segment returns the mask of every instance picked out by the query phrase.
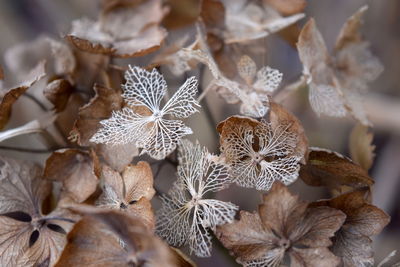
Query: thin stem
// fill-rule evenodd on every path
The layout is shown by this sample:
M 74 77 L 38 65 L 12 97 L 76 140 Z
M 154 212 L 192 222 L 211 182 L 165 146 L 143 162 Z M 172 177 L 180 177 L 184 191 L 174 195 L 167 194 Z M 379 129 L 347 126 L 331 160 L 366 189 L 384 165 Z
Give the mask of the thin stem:
M 48 111 L 47 107 L 39 100 L 34 96 L 28 93 L 25 93 L 22 95 L 29 99 L 33 101 L 39 107 L 44 111 Z
M 34 149 L 24 148 L 16 147 L 0 146 L 0 150 L 8 150 L 20 152 L 35 153 L 39 153 L 37 154 L 44 153 L 50 153 L 55 151 L 59 149 L 63 149 L 63 147 L 58 148 L 40 149 Z
M 274 101 L 278 103 L 282 103 L 287 97 L 296 91 L 302 88 L 307 86 L 307 83 L 306 78 L 303 74 L 298 80 L 288 85 L 278 92 L 274 97 Z
M 214 86 L 215 84 L 215 80 L 212 80 L 208 85 L 201 93 L 197 99 L 197 102 L 201 102 L 202 100 L 207 94 Z

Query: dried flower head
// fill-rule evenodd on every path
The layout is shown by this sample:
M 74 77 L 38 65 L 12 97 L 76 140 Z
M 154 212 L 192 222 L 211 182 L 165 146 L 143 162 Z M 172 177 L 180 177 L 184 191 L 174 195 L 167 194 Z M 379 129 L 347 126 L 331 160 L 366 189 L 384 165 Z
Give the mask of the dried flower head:
M 229 43 L 244 42 L 265 37 L 282 29 L 296 22 L 304 17 L 304 14 L 297 14 L 286 17 L 282 17 L 277 10 L 267 3 L 258 3 L 254 1 L 240 0 L 223 0 L 225 7 L 225 19 L 226 31 L 224 34 L 225 43 Z
M 74 218 L 68 211 L 61 209 L 57 209 L 46 215 L 42 215 L 42 207 L 44 200 L 51 194 L 51 184 L 48 180 L 41 179 L 41 169 L 36 165 L 26 162 L 22 162 L 2 157 L 0 159 L 0 266 L 52 266 L 60 254 L 66 241 L 66 233 L 72 228 Z
M 197 81 L 195 77 L 189 78 L 167 102 L 162 109 L 160 107 L 161 101 L 166 93 L 167 87 L 166 82 L 161 74 L 159 74 L 155 68 L 150 72 L 140 68 L 130 66 L 125 75 L 127 82 L 123 86 L 124 92 L 123 97 L 129 107 L 125 107 L 120 111 L 113 111 L 111 118 L 100 122 L 104 126 L 89 140 L 92 142 L 110 144 L 123 144 L 136 143 L 137 147 L 143 148 L 142 153 L 147 153 L 152 157 L 156 159 L 163 159 L 176 148 L 177 144 L 183 136 L 187 135 L 192 133 L 191 129 L 183 124 L 180 120 L 173 120 L 163 118 L 168 115 L 180 118 L 186 118 L 197 111 L 198 104 L 194 97 L 197 91 Z
M 211 88 L 217 88 L 219 93 L 228 103 L 233 104 L 241 103 L 240 109 L 240 113 L 244 115 L 258 118 L 263 116 L 269 111 L 269 97 L 278 87 L 282 79 L 282 73 L 267 66 L 263 67 L 257 71 L 255 63 L 251 58 L 245 55 L 241 57 L 237 64 L 238 75 L 243 80 L 240 82 L 229 79 L 222 73 L 214 59 L 210 53 L 206 43 L 203 38 L 203 31 L 198 27 L 197 37 L 195 41 L 187 47 L 168 57 L 169 62 L 172 64 L 174 71 L 181 73 L 190 69 L 194 65 L 192 61 L 204 63 L 209 68 L 214 79 L 209 86 Z
M 103 192 L 97 201 L 97 205 L 101 207 L 116 209 L 127 212 L 141 218 L 146 226 L 152 230 L 154 227 L 154 215 L 152 210 L 150 201 L 155 193 L 153 186 L 153 176 L 149 164 L 145 162 L 140 162 L 136 165 L 128 165 L 121 174 L 107 166 L 103 166 L 101 175 L 104 180 L 103 188 Z
M 74 227 L 68 235 L 68 242 L 59 260 L 55 266 L 61 267 L 66 266 L 85 266 L 114 267 L 127 266 L 150 266 L 154 267 L 159 266 L 178 266 L 174 264 L 175 259 L 168 246 L 164 243 L 143 225 L 141 221 L 137 218 L 128 214 L 110 210 L 106 211 L 86 208 L 84 212 L 84 216 Z
M 367 88 L 367 83 L 376 79 L 383 70 L 381 63 L 370 51 L 368 42 L 364 41 L 360 33 L 360 29 L 362 16 L 367 9 L 367 6 L 363 6 L 353 15 L 349 18 L 342 28 L 336 42 L 334 58 L 330 57 L 324 41 L 321 34 L 315 26 L 315 21 L 312 19 L 305 25 L 299 37 L 298 48 L 300 58 L 304 66 L 304 72 L 310 89 L 309 96 L 311 106 L 317 114 L 323 114 L 331 116 L 342 117 L 349 113 L 363 124 L 368 125 L 370 124 L 363 108 L 361 95 Z
M 368 203 L 364 198 L 369 194 L 368 190 L 358 190 L 356 191 L 344 194 L 330 200 L 313 203 L 313 206 L 325 206 L 334 208 L 339 210 L 346 214 L 346 219 L 343 225 L 335 234 L 331 251 L 337 256 L 341 258 L 343 266 L 348 266 L 352 267 L 359 266 L 374 266 L 374 255 L 371 236 L 379 234 L 382 230 L 390 221 L 390 217 L 383 211 L 375 206 Z
M 258 207 L 258 212 L 250 213 L 246 211 L 240 211 L 240 220 L 217 227 L 217 237 L 232 253 L 236 257 L 238 262 L 246 266 L 279 266 L 284 263 L 284 257 L 289 256 L 291 262 L 290 266 L 337 266 L 340 261 L 328 248 L 332 243 L 330 239 L 342 225 L 346 216 L 341 211 L 328 207 L 309 207 L 307 203 L 299 200 L 297 196 L 292 195 L 282 183 L 276 182 L 269 193 L 264 195 L 262 204 Z
M 159 48 L 167 33 L 159 24 L 166 13 L 166 9 L 162 7 L 162 2 L 159 0 L 137 1 L 107 1 L 97 22 L 84 18 L 73 21 L 71 31 L 67 36 L 68 40 L 79 49 L 93 53 L 107 54 L 119 57 L 128 57 L 141 56 L 149 53 Z
M 167 196 L 162 197 L 163 204 L 158 213 L 157 220 L 157 232 L 162 237 L 171 245 L 178 246 L 189 244 L 190 251 L 201 257 L 209 257 L 211 253 L 211 236 L 209 230 L 214 230 L 216 226 L 232 221 L 238 207 L 232 203 L 220 201 L 215 199 L 206 198 L 207 193 L 216 192 L 225 188 L 230 184 L 230 179 L 226 167 L 219 163 L 213 162 L 212 157 L 205 148 L 201 148 L 199 144 L 194 145 L 187 140 L 183 140 L 180 147 L 179 155 L 178 178 Z
M 287 185 L 293 182 L 297 179 L 300 167 L 299 163 L 301 159 L 295 152 L 298 141 L 297 137 L 294 132 L 290 131 L 290 124 L 283 124 L 273 127 L 271 123 L 264 121 L 259 122 L 249 118 L 234 116 L 222 122 L 218 127 L 220 135 L 220 144 L 226 163 L 230 166 L 230 170 L 234 182 L 241 186 L 248 187 L 253 187 L 259 190 L 269 190 L 275 181 L 279 181 Z

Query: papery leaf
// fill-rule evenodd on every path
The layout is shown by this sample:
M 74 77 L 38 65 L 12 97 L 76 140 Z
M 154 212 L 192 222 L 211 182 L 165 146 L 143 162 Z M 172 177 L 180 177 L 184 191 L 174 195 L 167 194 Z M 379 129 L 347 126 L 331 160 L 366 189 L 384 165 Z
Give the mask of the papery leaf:
M 335 192 L 341 192 L 358 188 L 363 188 L 372 186 L 374 182 L 364 169 L 347 158 L 335 152 L 311 147 L 308 159 L 307 164 L 301 167 L 300 172 L 300 178 L 309 185 L 316 186 L 325 186 L 334 191 Z
M 44 178 L 55 181 L 60 181 L 63 185 L 63 190 L 62 195 L 66 195 L 79 203 L 83 202 L 93 194 L 97 187 L 98 182 L 98 160 L 96 156 L 93 152 L 90 154 L 86 152 L 75 149 L 56 150 L 46 161 L 46 165 L 44 171 Z
M 317 266 L 321 264 L 328 266 L 337 266 L 339 259 L 330 252 L 328 248 L 331 244 L 330 239 L 343 223 L 345 216 L 342 212 L 328 207 L 319 208 L 309 207 L 307 203 L 300 201 L 298 197 L 291 194 L 283 184 L 276 182 L 270 192 L 263 197 L 263 201 L 257 212 L 252 213 L 245 211 L 240 211 L 240 219 L 228 224 L 222 225 L 217 227 L 216 235 L 225 247 L 230 250 L 237 259 L 237 261 L 245 266 L 280 266 L 283 262 L 285 256 L 289 256 L 292 264 L 302 266 Z

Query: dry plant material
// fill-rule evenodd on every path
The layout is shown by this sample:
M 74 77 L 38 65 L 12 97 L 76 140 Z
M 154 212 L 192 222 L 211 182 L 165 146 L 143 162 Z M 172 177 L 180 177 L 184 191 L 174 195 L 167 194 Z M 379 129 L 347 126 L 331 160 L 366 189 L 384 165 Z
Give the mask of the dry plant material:
M 217 225 L 228 223 L 233 221 L 236 211 L 239 207 L 229 202 L 225 202 L 206 197 L 209 193 L 216 192 L 228 187 L 230 180 L 226 166 L 218 162 L 210 155 L 206 149 L 201 147 L 198 143 L 194 145 L 187 140 L 183 140 L 180 147 L 179 152 L 178 178 L 169 192 L 167 196 L 162 196 L 163 204 L 157 215 L 157 233 L 167 241 L 170 245 L 179 247 L 188 244 L 191 252 L 193 252 L 200 257 L 209 257 L 211 254 L 211 235 L 208 230 L 214 230 Z
M 158 0 L 138 1 L 127 1 L 119 0 L 117 1 L 111 1 L 105 5 L 103 10 L 97 21 L 95 21 L 85 18 L 73 21 L 71 32 L 67 35 L 67 39 L 77 48 L 87 52 L 105 54 L 117 57 L 133 57 L 145 55 L 158 49 L 168 33 L 159 25 L 167 11 L 162 5 L 162 1 Z
M 97 205 L 101 207 L 122 210 L 120 211 L 125 211 L 142 219 L 142 220 L 149 229 L 154 229 L 155 220 L 150 201 L 155 193 L 153 186 L 153 176 L 149 164 L 145 162 L 140 162 L 136 165 L 127 165 L 121 175 L 106 165 L 102 169 L 101 175 L 104 180 L 103 188 L 103 192 L 97 201 Z
M 374 151 L 375 149 L 375 145 L 373 145 L 373 133 L 368 131 L 368 127 L 364 126 L 361 124 L 357 124 L 353 129 L 350 135 L 349 142 L 349 148 L 351 157 L 354 162 L 358 164 L 367 171 L 371 168 L 375 155 Z
M 154 236 L 142 223 L 139 219 L 126 213 L 122 213 L 115 211 L 94 210 L 89 212 L 77 223 L 67 237 L 68 241 L 63 253 L 55 267 L 74 266 L 96 266 L 100 267 L 143 266 L 176 266 L 175 259 L 167 245 L 163 243 L 160 239 Z
M 294 23 L 304 17 L 304 14 L 297 14 L 286 17 L 282 17 L 279 12 L 265 2 L 264 3 L 255 1 L 239 0 L 223 0 L 225 7 L 225 19 L 226 31 L 224 34 L 225 43 L 229 43 L 244 42 L 265 37 L 272 33 L 274 33 Z
M 357 191 L 344 194 L 330 200 L 313 203 L 313 206 L 331 207 L 341 211 L 346 214 L 346 219 L 340 230 L 336 232 L 331 249 L 334 254 L 341 258 L 343 266 L 355 267 L 356 266 L 374 266 L 374 256 L 371 236 L 379 234 L 382 230 L 390 221 L 390 217 L 383 211 L 375 206 L 367 203 L 364 196 L 368 195 L 368 190 L 359 190 Z
M 284 16 L 294 15 L 294 14 L 303 12 L 303 11 L 306 6 L 306 0 L 263 0 L 264 3 L 266 3 L 272 7 Z
M 375 80 L 384 69 L 380 62 L 371 52 L 369 48 L 369 43 L 363 39 L 360 33 L 360 29 L 362 16 L 367 10 L 367 6 L 363 6 L 353 15 L 349 18 L 342 28 L 336 41 L 334 53 L 334 57 L 330 56 L 327 49 L 321 34 L 316 27 L 314 19 L 312 19 L 305 25 L 300 35 L 298 45 L 299 55 L 304 67 L 304 74 L 307 78 L 307 82 L 310 90 L 309 95 L 310 104 L 313 109 L 318 115 L 323 114 L 330 116 L 343 117 L 348 113 L 363 124 L 367 126 L 371 124 L 368 119 L 362 104 L 362 93 L 368 89 L 367 83 Z
M 19 84 L 13 88 L 4 90 L 0 88 L 1 101 L 0 104 L 0 129 L 4 128 L 10 118 L 13 104 L 17 101 L 19 97 L 25 93 L 33 84 L 45 76 L 45 61 L 41 61 L 35 66 L 25 78 L 24 81 Z
M 98 182 L 99 163 L 95 154 L 75 149 L 62 149 L 54 152 L 46 161 L 46 165 L 44 171 L 44 178 L 54 181 L 62 182 L 63 188 L 62 186 L 61 198 L 68 197 L 78 203 L 82 202 L 89 198 L 96 190 Z
M 313 186 L 324 186 L 332 190 L 334 194 L 347 192 L 359 188 L 368 188 L 372 186 L 374 182 L 367 172 L 360 166 L 354 163 L 349 159 L 335 152 L 317 148 L 311 148 L 307 164 L 302 166 L 300 172 L 300 178 L 307 184 Z
M 45 60 L 47 64 L 46 73 L 50 75 L 67 76 L 73 73 L 77 64 L 75 57 L 72 50 L 67 44 L 44 35 L 41 35 L 34 40 L 24 43 L 22 43 L 12 47 L 5 52 L 4 57 L 5 63 L 9 70 L 20 78 L 25 80 L 25 76 L 41 61 Z
M 52 103 L 56 112 L 60 112 L 64 110 L 66 108 L 69 98 L 73 91 L 73 88 L 71 84 L 68 80 L 64 79 L 56 79 L 46 85 L 45 90 L 44 88 L 43 93 L 48 100 Z
M 126 144 L 135 143 L 137 147 L 143 148 L 142 153 L 146 153 L 156 159 L 163 159 L 174 150 L 182 137 L 192 133 L 191 129 L 183 124 L 180 120 L 165 119 L 164 116 L 172 116 L 178 118 L 186 118 L 196 112 L 199 105 L 194 97 L 197 92 L 197 81 L 195 77 L 189 78 L 166 103 L 161 109 L 160 104 L 166 93 L 167 89 L 167 85 L 162 75 L 158 73 L 155 68 L 150 72 L 138 67 L 130 67 L 125 74 L 126 82 L 123 86 L 124 92 L 122 96 L 129 106 L 124 108 L 120 111 L 113 112 L 111 118 L 106 120 L 100 121 L 103 127 L 89 140 L 93 142 L 108 144 Z
M 48 180 L 41 179 L 41 170 L 38 166 L 28 162 L 21 162 L 1 156 L 0 161 L 0 261 L 0 266 L 52 266 L 60 254 L 66 242 L 66 235 L 73 225 L 73 219 L 77 216 L 72 216 L 68 211 L 61 209 L 56 209 L 45 216 L 42 212 L 42 208 L 43 202 L 50 196 L 52 185 Z
M 95 83 L 94 87 L 95 95 L 87 104 L 83 106 L 79 109 L 78 118 L 75 123 L 71 135 L 77 142 L 80 146 L 86 146 L 90 145 L 90 138 L 98 131 L 101 126 L 100 121 L 106 118 L 111 116 L 113 111 L 117 111 L 122 109 L 123 105 L 122 91 L 119 87 L 118 89 L 109 88 Z
M 210 88 L 216 88 L 219 94 L 230 104 L 236 104 L 241 103 L 240 108 L 240 113 L 247 116 L 259 118 L 264 116 L 268 112 L 270 105 L 269 98 L 278 87 L 282 79 L 282 74 L 277 70 L 273 69 L 268 66 L 261 67 L 258 71 L 254 61 L 247 55 L 242 56 L 236 64 L 239 77 L 239 81 L 227 78 L 222 72 L 213 58 L 205 41 L 202 28 L 198 26 L 196 39 L 193 43 L 174 54 L 170 55 L 166 58 L 174 72 L 181 73 L 191 69 L 195 66 L 195 62 L 200 62 L 206 65 L 209 69 L 214 79 L 208 86 Z
M 284 263 L 285 256 L 290 257 L 290 266 L 337 266 L 341 260 L 328 249 L 332 243 L 330 239 L 342 225 L 346 217 L 344 213 L 336 209 L 324 206 L 318 207 L 311 207 L 294 195 L 281 183 L 277 182 L 273 186 L 269 193 L 263 196 L 263 201 L 256 212 L 252 213 L 245 211 L 240 211 L 240 220 L 217 227 L 216 233 L 218 238 L 227 249 L 236 257 L 238 262 L 246 266 L 279 266 Z
M 264 120 L 260 122 L 246 117 L 233 116 L 220 123 L 217 128 L 220 134 L 220 148 L 227 164 L 229 165 L 231 174 L 234 182 L 241 186 L 255 188 L 259 190 L 269 190 L 275 181 L 279 181 L 287 185 L 292 183 L 297 179 L 301 161 L 305 153 L 300 142 L 301 138 L 295 130 L 291 127 L 293 122 L 289 121 L 273 124 Z

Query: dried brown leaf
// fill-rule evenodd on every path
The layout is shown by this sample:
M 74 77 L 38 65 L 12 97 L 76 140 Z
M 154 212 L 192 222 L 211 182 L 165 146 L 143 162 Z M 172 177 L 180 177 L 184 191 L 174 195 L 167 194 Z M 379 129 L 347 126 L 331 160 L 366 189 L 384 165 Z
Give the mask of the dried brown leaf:
M 200 0 L 188 0 L 184 1 L 176 0 L 167 0 L 166 2 L 170 10 L 163 20 L 163 24 L 168 30 L 173 29 L 181 28 L 187 26 L 193 25 L 198 20 L 199 12 Z
M 153 186 L 153 177 L 151 169 L 148 163 L 143 161 L 135 165 L 128 165 L 121 174 L 107 166 L 103 166 L 101 175 L 104 180 L 103 191 L 96 203 L 102 207 L 117 209 L 128 212 L 143 220 L 145 225 L 150 229 L 154 229 L 155 220 L 150 201 L 155 193 Z
M 48 100 L 54 105 L 54 109 L 58 112 L 60 112 L 64 110 L 68 102 L 70 96 L 73 91 L 73 88 L 71 84 L 68 80 L 64 79 L 57 79 L 47 84 L 43 91 L 43 93 Z
M 123 213 L 115 211 L 101 211 L 95 211 L 87 212 L 81 221 L 79 221 L 68 235 L 68 242 L 58 262 L 55 266 L 59 267 L 70 266 L 91 266 L 106 267 L 136 266 L 140 265 L 149 266 L 174 266 L 174 258 L 170 251 L 168 246 L 146 229 L 146 227 L 136 217 Z
M 97 159 L 95 154 L 75 149 L 62 149 L 54 152 L 46 161 L 46 165 L 44 171 L 44 178 L 55 181 L 59 181 L 63 183 L 62 191 L 62 195 L 71 197 L 76 202 L 81 203 L 90 197 L 95 191 L 97 187 L 98 181 L 97 175 L 98 165 Z
M 15 102 L 23 94 L 36 82 L 42 78 L 45 74 L 45 61 L 40 61 L 30 72 L 25 78 L 25 80 L 18 85 L 11 89 L 9 89 L 4 92 L 0 92 L 1 96 L 2 96 L 0 104 L 0 129 L 2 129 L 7 123 L 11 115 L 12 107 Z
M 107 118 L 111 116 L 112 111 L 122 109 L 123 105 L 122 90 L 118 88 L 119 89 L 108 88 L 102 85 L 94 84 L 94 90 L 96 94 L 87 104 L 79 109 L 79 116 L 75 123 L 72 135 L 77 138 L 77 143 L 82 146 L 86 146 L 92 144 L 89 140 L 98 130 L 101 126 L 100 121 Z
M 297 196 L 292 195 L 284 185 L 278 182 L 273 185 L 269 193 L 263 196 L 263 203 L 259 206 L 258 213 L 250 213 L 242 210 L 240 220 L 217 227 L 216 235 L 226 248 L 230 250 L 241 264 L 255 266 L 278 266 L 283 262 L 285 255 L 290 256 L 292 266 L 338 266 L 339 258 L 335 257 L 327 248 L 333 243 L 329 240 L 345 221 L 345 215 L 340 211 L 327 207 L 308 207 L 307 203 L 300 201 Z
M 65 210 L 57 209 L 46 215 L 42 215 L 42 208 L 44 200 L 51 194 L 51 182 L 40 178 L 41 169 L 34 164 L 1 157 L 0 162 L 0 263 L 1 266 L 41 266 L 42 263 L 45 266 L 53 265 L 64 247 L 66 234 L 72 227 L 75 217 Z
M 374 182 L 365 170 L 360 166 L 354 163 L 349 159 L 335 152 L 316 148 L 311 148 L 309 155 L 308 160 L 306 165 L 301 166 L 300 173 L 300 178 L 307 184 L 313 186 L 326 186 L 335 193 L 342 193 L 345 191 L 353 190 L 357 188 L 363 188 L 372 186 Z
M 166 36 L 166 31 L 158 25 L 168 10 L 163 8 L 161 0 L 150 0 L 146 1 L 111 1 L 106 4 L 97 22 L 86 19 L 77 20 L 73 22 L 71 32 L 66 37 L 73 45 L 79 49 L 92 53 L 106 54 L 118 57 L 132 57 L 145 55 L 158 49 Z
M 353 129 L 350 135 L 349 144 L 349 148 L 351 157 L 354 162 L 358 164 L 367 171 L 371 168 L 375 155 L 374 151 L 375 149 L 375 145 L 373 145 L 373 133 L 368 132 L 368 127 L 364 126 L 361 124 L 357 124 Z
M 281 14 L 284 16 L 292 15 L 298 13 L 303 12 L 306 5 L 307 4 L 305 0 L 263 0 L 263 2 L 271 6 Z
M 374 264 L 372 241 L 370 238 L 373 235 L 379 234 L 382 230 L 390 221 L 390 217 L 386 213 L 375 206 L 370 204 L 365 200 L 365 196 L 368 194 L 368 190 L 358 190 L 358 191 L 347 193 L 330 200 L 313 203 L 313 206 L 328 206 L 342 211 L 347 216 L 343 225 L 339 231 L 335 233 L 335 237 L 333 240 L 332 250 L 335 255 L 341 257 L 344 266 L 369 266 Z
M 4 80 L 4 72 L 2 67 L 0 64 L 0 81 L 3 80 Z

